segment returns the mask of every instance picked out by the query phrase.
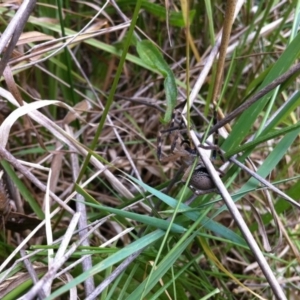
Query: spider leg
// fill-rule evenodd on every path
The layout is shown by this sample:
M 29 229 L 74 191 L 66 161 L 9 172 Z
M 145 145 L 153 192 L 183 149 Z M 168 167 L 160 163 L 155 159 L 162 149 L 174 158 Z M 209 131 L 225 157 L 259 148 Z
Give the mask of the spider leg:
M 170 152 L 173 153 L 176 147 L 177 148 L 178 147 L 177 142 L 179 141 L 180 137 L 180 132 L 187 129 L 183 128 L 184 123 L 181 117 L 179 122 L 176 118 L 176 113 L 173 113 L 172 116 L 172 120 L 170 125 L 168 129 L 161 130 L 158 132 L 157 139 L 157 156 L 159 160 L 161 160 L 162 152 L 162 146 L 163 134 L 167 134 L 167 138 L 172 132 L 175 132 L 173 140 L 172 140 Z M 177 125 L 175 127 L 175 123 L 179 125 Z
M 161 160 L 162 148 L 162 135 L 161 131 L 159 131 L 157 137 L 157 156 L 158 160 Z
M 214 136 L 214 141 L 215 149 L 212 154 L 212 159 L 216 159 L 217 153 L 223 162 L 226 160 L 221 150 L 220 151 L 219 142 L 219 135 L 218 130 L 217 130 Z M 213 128 L 217 123 L 218 122 L 217 115 L 217 108 L 216 106 L 214 110 L 213 123 Z
M 215 160 L 216 158 L 216 154 L 217 152 L 219 156 L 224 163 L 226 160 L 222 152 L 221 151 L 219 146 L 217 145 L 210 144 L 208 141 L 205 142 L 209 144 L 208 146 L 204 145 L 200 145 L 197 147 L 199 147 L 206 150 L 213 150 L 212 156 L 212 160 Z
M 215 107 L 213 115 L 213 125 L 214 127 L 217 123 L 217 111 L 216 107 Z M 218 148 L 219 140 L 219 136 L 218 131 L 217 131 L 214 136 L 214 146 L 215 144 Z M 217 149 L 213 149 L 212 154 L 212 159 L 215 160 L 217 155 Z
M 181 181 L 184 183 L 186 183 L 188 179 L 188 178 L 193 166 L 192 165 L 188 167 L 185 171 L 183 176 L 182 177 Z
M 177 148 L 177 143 L 179 139 L 179 131 L 176 131 L 175 136 L 174 134 L 174 138 L 172 142 L 170 151 L 173 152 L 174 152 L 175 148 Z
M 209 145 L 199 145 L 200 148 L 207 150 L 212 150 L 212 152 L 211 159 L 214 160 L 216 159 L 217 155 L 218 154 L 222 161 L 225 162 L 225 158 L 223 154 L 220 149 L 219 144 L 219 135 L 217 130 L 214 135 L 214 141 L 212 145 L 207 139 L 205 143 Z M 216 123 L 217 125 L 217 109 L 214 109 L 213 120 L 213 125 L 214 127 Z
M 172 114 L 172 120 L 169 128 L 165 130 L 161 130 L 158 132 L 157 139 L 157 156 L 159 160 L 161 160 L 162 152 L 162 138 L 163 134 L 168 133 L 168 136 L 173 131 L 178 129 L 174 127 L 175 121 L 175 116 L 176 118 L 174 111 Z M 172 150 L 172 147 L 171 148 Z
M 176 161 L 177 159 L 185 156 L 185 154 L 181 152 L 178 152 L 171 154 L 161 159 L 162 162 L 165 162 Z
M 179 122 L 178 125 L 179 126 L 174 127 L 175 128 L 175 133 L 173 141 L 171 145 L 171 152 L 173 152 L 177 146 L 177 142 L 179 141 L 180 137 L 180 132 L 183 130 L 185 130 L 184 126 L 186 125 L 184 123 L 181 117 Z M 173 127 L 174 125 L 176 121 L 175 116 L 174 119 L 172 121 Z

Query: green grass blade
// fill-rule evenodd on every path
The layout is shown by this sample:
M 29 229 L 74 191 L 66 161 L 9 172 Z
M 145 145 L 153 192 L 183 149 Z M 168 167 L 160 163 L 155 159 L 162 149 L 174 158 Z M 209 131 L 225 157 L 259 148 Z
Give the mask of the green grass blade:
M 260 100 L 254 104 L 241 115 L 235 124 L 230 135 L 223 143 L 222 147 L 226 152 L 235 149 L 246 136 L 249 130 L 258 116 L 263 110 L 273 92 L 270 92 Z M 263 82 L 260 86 L 258 90 L 264 87 L 275 79 L 280 75 L 287 71 L 294 61 L 299 57 L 300 53 L 300 33 L 297 36 L 287 48 L 278 60 L 274 65 L 266 76 Z

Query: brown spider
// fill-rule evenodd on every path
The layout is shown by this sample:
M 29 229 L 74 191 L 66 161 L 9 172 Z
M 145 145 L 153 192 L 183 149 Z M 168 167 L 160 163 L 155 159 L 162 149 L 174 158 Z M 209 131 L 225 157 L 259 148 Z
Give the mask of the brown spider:
M 188 141 L 182 140 L 179 144 L 180 136 L 180 127 L 172 127 L 168 129 L 160 131 L 157 138 L 157 155 L 158 159 L 162 162 L 177 161 L 180 157 L 181 165 L 181 169 L 185 170 L 181 181 L 186 183 L 192 170 L 196 159 L 197 160 L 196 165 L 190 178 L 188 185 L 192 190 L 196 194 L 204 194 L 217 191 L 215 187 L 214 183 L 211 177 L 206 168 L 199 157 L 197 149 L 191 147 Z M 162 136 L 165 132 L 169 134 L 173 131 L 175 131 L 174 138 L 171 145 L 171 154 L 167 156 L 162 158 Z M 200 146 L 206 149 L 210 148 L 208 147 Z

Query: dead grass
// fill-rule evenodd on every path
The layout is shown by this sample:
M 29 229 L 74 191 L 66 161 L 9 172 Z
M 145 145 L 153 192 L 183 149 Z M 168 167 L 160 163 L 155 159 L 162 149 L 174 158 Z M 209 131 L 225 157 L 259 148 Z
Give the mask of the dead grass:
M 136 2 L 112 2 L 98 15 L 101 8 L 98 2 L 85 3 L 71 2 L 70 7 L 58 7 L 45 2 L 38 2 L 6 66 L 2 79 L 0 121 L 0 153 L 10 197 L 14 200 L 19 217 L 2 214 L 3 232 L 1 236 L 0 297 L 31 299 L 37 295 L 42 299 L 57 299 L 61 295 L 83 299 L 143 299 L 199 299 L 209 295 L 215 299 L 251 299 L 255 297 L 270 299 L 276 295 L 257 261 L 257 253 L 249 248 L 234 216 L 227 209 L 220 195 L 212 194 L 197 197 L 188 208 L 182 204 L 192 197 L 192 193 L 180 180 L 169 186 L 180 166 L 180 161 L 161 164 L 156 157 L 156 137 L 163 127 L 161 120 L 166 109 L 164 77 L 137 56 L 136 45 L 142 39 L 150 39 L 157 45 L 175 76 L 178 89 L 177 104 L 184 101 L 189 93 L 195 91 L 199 76 L 209 63 L 215 41 L 224 25 L 225 3 L 195 1 L 190 8 L 191 38 L 188 42 L 185 29 L 177 25 L 183 18 L 175 12 L 181 8 L 172 2 L 168 27 L 166 21 L 164 3 L 143 1 L 138 19 L 134 13 Z M 299 114 L 297 90 L 298 79 L 295 75 L 273 92 L 274 100 L 261 98 L 257 103 L 257 118 L 251 106 L 240 118 L 229 121 L 233 132 L 222 130 L 219 144 L 226 153 L 260 136 L 275 133 L 272 138 L 248 147 L 239 155 L 243 164 L 279 188 L 282 194 L 262 187 L 248 172 L 231 162 L 226 165 L 222 179 L 264 255 L 269 266 L 288 299 L 297 299 L 299 287 L 298 264 L 300 260 L 296 240 L 298 233 L 298 210 L 285 199 L 299 200 L 299 150 L 298 125 Z M 298 36 L 292 30 L 298 16 L 298 8 L 292 3 L 270 1 L 255 8 L 250 0 L 245 2 L 234 21 L 223 70 L 219 115 L 227 115 L 260 89 L 287 71 L 298 59 L 299 47 L 290 45 Z M 188 116 L 197 135 L 207 131 L 214 109 L 212 102 L 217 70 L 215 63 L 205 77 Z M 0 4 L 2 16 L 2 32 L 13 19 L 16 3 Z M 39 220 L 41 229 L 23 231 L 30 219 Z M 164 156 L 170 152 L 172 136 L 164 138 Z M 126 18 L 137 24 L 130 40 L 130 25 Z M 280 59 L 289 50 L 285 66 Z M 8 228 L 10 220 L 19 230 Z M 293 130 L 275 134 L 294 125 Z M 269 129 L 267 124 L 273 117 L 274 122 Z M 58 11 L 62 11 L 63 21 L 59 19 Z M 213 163 L 219 167 L 223 163 L 219 160 Z M 266 106 L 258 107 L 264 100 Z

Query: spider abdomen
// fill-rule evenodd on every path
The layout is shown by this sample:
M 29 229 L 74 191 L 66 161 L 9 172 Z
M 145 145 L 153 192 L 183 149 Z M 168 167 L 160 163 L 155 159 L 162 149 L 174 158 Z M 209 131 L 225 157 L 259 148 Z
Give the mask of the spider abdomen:
M 193 173 L 189 182 L 189 186 L 190 186 L 196 190 L 202 190 L 200 191 L 209 190 L 215 188 L 215 185 L 211 177 L 206 168 L 206 167 L 201 164 L 200 164 L 198 165 L 197 165 L 193 172 Z

